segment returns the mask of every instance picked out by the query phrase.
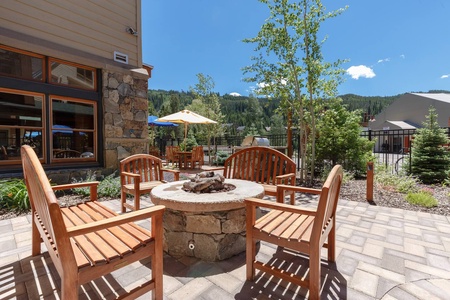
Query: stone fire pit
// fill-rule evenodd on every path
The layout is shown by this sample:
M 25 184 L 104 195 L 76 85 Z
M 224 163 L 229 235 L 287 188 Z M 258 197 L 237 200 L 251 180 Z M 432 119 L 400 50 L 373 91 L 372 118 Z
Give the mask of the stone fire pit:
M 187 181 L 172 182 L 155 187 L 151 193 L 151 199 L 154 204 L 166 205 L 163 223 L 164 227 L 164 251 L 175 257 L 192 256 L 207 261 L 213 261 L 222 260 L 245 251 L 245 233 L 246 217 L 244 199 L 250 197 L 263 198 L 264 190 L 262 186 L 253 182 L 234 179 L 226 179 L 224 183 L 234 185 L 234 189 L 223 192 L 207 193 L 193 193 L 183 190 L 183 186 Z

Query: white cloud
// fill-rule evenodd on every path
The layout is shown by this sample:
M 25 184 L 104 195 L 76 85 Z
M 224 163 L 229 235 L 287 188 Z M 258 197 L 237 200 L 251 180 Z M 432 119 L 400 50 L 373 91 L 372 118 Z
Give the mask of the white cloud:
M 242 95 L 236 92 L 232 92 L 228 95 L 236 97 L 240 96 Z
M 405 59 L 405 55 L 403 53 L 402 55 L 401 53 L 400 58 Z
M 384 59 L 380 59 L 376 62 L 378 63 L 389 62 L 390 60 L 390 58 L 386 58 Z
M 444 74 L 446 75 L 443 75 L 439 78 L 443 79 L 448 78 L 450 77 L 450 74 Z
M 352 78 L 357 80 L 361 77 L 368 78 L 372 78 L 376 76 L 372 68 L 371 70 L 371 68 L 364 65 L 361 65 L 357 66 L 353 66 L 349 67 L 346 71 Z

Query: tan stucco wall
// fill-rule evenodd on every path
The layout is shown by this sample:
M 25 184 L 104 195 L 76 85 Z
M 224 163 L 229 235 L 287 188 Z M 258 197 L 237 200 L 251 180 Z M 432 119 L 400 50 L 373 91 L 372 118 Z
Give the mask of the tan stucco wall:
M 116 0 L 106 1 L 80 0 L 74 1 L 59 1 L 55 0 L 43 1 L 29 1 L 1 0 L 0 5 L 0 43 L 15 47 L 66 60 L 74 61 L 73 56 L 86 56 L 85 62 L 79 60 L 76 62 L 103 69 L 107 64 L 118 64 L 113 61 L 113 52 L 117 51 L 128 55 L 131 68 L 142 67 L 140 24 L 141 19 L 140 6 L 140 0 L 120 1 Z M 126 32 L 126 27 L 132 27 L 140 33 L 136 36 Z M 90 55 L 95 63 L 89 61 Z

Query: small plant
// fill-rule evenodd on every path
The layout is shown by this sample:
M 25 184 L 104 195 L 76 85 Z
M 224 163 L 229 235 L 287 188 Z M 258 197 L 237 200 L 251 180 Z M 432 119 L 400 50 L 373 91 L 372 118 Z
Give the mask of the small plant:
M 217 165 L 219 165 L 223 166 L 225 161 L 229 156 L 230 155 L 226 152 L 222 151 L 217 151 L 216 156 L 216 161 Z
M 116 173 L 112 173 L 104 178 L 100 183 L 98 189 L 98 193 L 100 197 L 109 197 L 113 198 L 120 197 L 121 190 L 120 177 L 116 176 Z
M 108 197 L 115 198 L 120 196 L 121 188 L 120 181 L 120 177 L 116 177 L 116 173 L 112 173 L 104 178 L 104 179 L 100 181 L 98 188 L 98 197 Z M 73 189 L 73 193 L 86 197 L 90 195 L 90 191 L 89 187 L 85 187 L 81 188 L 77 188 Z M 81 179 L 80 181 L 73 179 L 72 183 L 86 182 L 95 181 L 96 177 L 93 172 L 89 171 L 85 179 Z
M 438 205 L 438 202 L 429 191 L 418 191 L 420 192 L 413 193 L 409 193 L 406 197 L 407 202 L 414 205 L 417 205 L 429 208 L 434 207 Z
M 0 181 L 0 207 L 17 210 L 17 211 L 22 212 L 28 211 L 30 208 L 30 203 L 27 190 L 26 185 L 23 179 L 7 179 Z
M 392 173 L 385 168 L 380 166 L 376 166 L 375 181 L 382 186 L 387 188 L 391 188 L 401 193 L 413 193 L 418 191 L 417 184 L 418 186 L 418 180 L 414 177 L 410 175 L 409 176 L 405 175 L 397 175 Z

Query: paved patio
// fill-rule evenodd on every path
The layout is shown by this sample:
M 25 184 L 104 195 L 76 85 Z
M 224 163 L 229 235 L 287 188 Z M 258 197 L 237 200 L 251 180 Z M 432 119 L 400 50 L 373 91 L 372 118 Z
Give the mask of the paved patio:
M 450 299 L 450 218 L 438 215 L 374 206 L 364 203 L 340 200 L 337 215 L 337 261 L 335 265 L 322 265 L 322 299 Z M 302 299 L 307 298 L 307 290 L 267 276 L 257 272 L 257 279 L 253 282 L 245 281 L 245 252 L 226 260 L 212 263 L 191 259 L 177 260 L 167 255 L 164 258 L 164 291 L 165 299 Z M 31 258 L 31 229 L 30 216 L 23 216 L 12 219 L 0 221 L 0 299 L 59 299 L 60 280 L 47 253 Z M 145 265 L 138 263 L 118 271 L 112 275 L 83 286 L 83 299 L 115 298 L 113 291 L 121 292 L 138 284 L 151 273 Z M 293 258 L 286 250 L 278 249 L 268 244 L 262 243 L 258 255 L 275 265 L 288 264 L 291 270 L 296 270 L 301 274 L 306 271 L 307 261 L 301 257 Z M 316 200 L 308 198 L 298 199 L 302 205 L 311 206 L 316 205 Z M 119 201 L 108 201 L 110 207 L 119 211 Z M 148 223 L 142 221 L 141 226 L 149 227 Z M 138 299 L 149 299 L 146 294 Z M 147 199 L 143 204 L 152 205 Z

